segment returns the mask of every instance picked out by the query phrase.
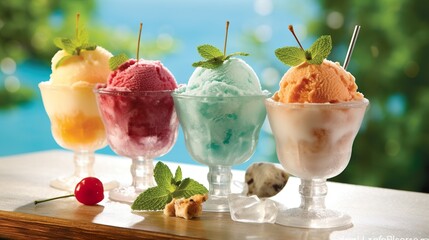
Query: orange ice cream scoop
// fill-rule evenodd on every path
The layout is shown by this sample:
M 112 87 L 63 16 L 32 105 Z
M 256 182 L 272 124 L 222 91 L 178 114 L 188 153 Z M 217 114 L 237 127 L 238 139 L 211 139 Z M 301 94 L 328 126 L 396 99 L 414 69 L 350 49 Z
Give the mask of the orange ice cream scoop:
M 325 59 L 322 64 L 318 65 L 312 64 L 305 62 L 295 67 L 291 67 L 284 75 L 280 82 L 280 90 L 273 95 L 273 100 L 284 103 L 333 103 L 357 100 L 363 99 L 363 94 L 357 92 L 357 87 L 354 76 L 345 70 L 338 64 Z

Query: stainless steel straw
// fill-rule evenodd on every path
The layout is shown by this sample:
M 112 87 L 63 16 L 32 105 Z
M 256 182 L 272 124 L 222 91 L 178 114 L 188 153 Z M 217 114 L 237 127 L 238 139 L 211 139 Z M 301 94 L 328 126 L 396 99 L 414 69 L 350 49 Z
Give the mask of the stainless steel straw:
M 344 69 L 347 69 L 348 65 L 349 64 L 352 53 L 357 39 L 361 26 L 357 25 L 356 25 L 354 30 L 350 44 L 347 52 L 345 60 L 343 66 Z

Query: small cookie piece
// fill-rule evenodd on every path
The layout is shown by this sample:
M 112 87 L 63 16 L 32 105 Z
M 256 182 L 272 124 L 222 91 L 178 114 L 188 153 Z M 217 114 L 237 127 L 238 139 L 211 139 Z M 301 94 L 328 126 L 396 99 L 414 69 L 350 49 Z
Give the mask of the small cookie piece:
M 168 216 L 173 217 L 175 216 L 175 209 L 174 207 L 176 199 L 174 197 L 169 204 L 168 202 L 165 206 L 163 213 Z
M 275 195 L 283 189 L 287 182 L 289 177 L 287 173 L 282 169 L 271 163 L 264 163 L 254 163 L 246 170 L 245 177 L 245 182 L 247 183 L 248 189 L 247 196 L 256 195 L 261 198 L 264 197 L 270 197 Z
M 191 218 L 200 216 L 202 212 L 202 203 L 206 201 L 209 197 L 206 195 L 198 194 L 186 199 L 185 198 L 177 199 L 173 198 L 171 202 L 167 204 L 166 205 L 164 209 L 164 214 L 168 216 L 172 216 L 181 217 L 187 219 L 191 219 Z

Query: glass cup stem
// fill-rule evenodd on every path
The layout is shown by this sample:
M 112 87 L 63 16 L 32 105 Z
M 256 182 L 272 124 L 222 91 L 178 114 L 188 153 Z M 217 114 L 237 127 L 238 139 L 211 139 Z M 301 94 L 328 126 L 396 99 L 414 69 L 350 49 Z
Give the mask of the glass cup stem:
M 326 209 L 325 204 L 325 198 L 327 194 L 327 190 L 326 179 L 317 179 L 309 180 L 301 179 L 301 184 L 299 187 L 299 192 L 301 195 L 301 203 L 300 208 L 308 211 Z
M 143 192 L 149 188 L 155 186 L 153 175 L 153 170 L 154 168 L 153 163 L 153 159 L 143 157 L 139 156 L 139 157 L 132 158 L 132 162 L 130 170 L 132 177 L 132 184 L 129 186 L 124 186 L 113 189 L 109 192 L 109 197 L 111 200 L 128 203 L 133 203 L 139 194 Z
M 230 186 L 232 178 L 231 167 L 219 166 L 210 166 L 209 168 L 209 172 L 207 176 L 209 184 L 209 193 L 210 195 L 219 196 L 227 196 L 230 194 L 231 190 Z
M 331 228 L 347 226 L 351 226 L 351 218 L 349 215 L 333 210 L 327 209 L 325 206 L 325 198 L 327 194 L 327 188 L 326 179 L 315 179 L 309 180 L 305 179 L 301 179 L 301 184 L 299 187 L 299 191 L 301 195 L 301 205 L 297 208 L 292 208 L 280 210 L 277 216 L 276 223 L 281 225 L 305 228 Z
M 94 152 L 90 151 L 75 151 L 74 154 L 74 163 L 75 167 L 74 176 L 79 177 L 77 178 L 82 178 L 90 176 L 94 176 L 94 171 L 93 169 L 95 157 L 94 156 Z
M 89 176 L 94 176 L 94 171 L 93 169 L 95 160 L 94 151 L 74 151 L 74 171 L 73 175 L 69 176 L 60 177 L 51 181 L 50 185 L 57 189 L 73 192 L 75 188 L 77 183 L 82 179 Z
M 132 185 L 136 190 L 136 192 L 142 192 L 147 189 L 156 185 L 154 184 L 153 171 L 154 168 L 153 163 L 153 159 L 146 159 L 142 157 L 132 158 L 131 172 L 133 180 L 132 181 Z
M 232 174 L 230 166 L 209 166 L 209 171 L 207 177 L 209 184 L 209 197 L 207 201 L 203 206 L 203 211 L 220 212 L 229 212 L 229 207 L 227 199 L 228 196 L 231 192 L 231 188 Z

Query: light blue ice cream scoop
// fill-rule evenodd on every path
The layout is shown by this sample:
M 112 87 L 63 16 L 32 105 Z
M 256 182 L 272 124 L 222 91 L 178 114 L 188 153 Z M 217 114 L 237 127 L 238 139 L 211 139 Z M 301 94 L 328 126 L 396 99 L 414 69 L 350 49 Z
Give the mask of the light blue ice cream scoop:
M 187 85 L 179 89 L 179 92 L 187 95 L 198 96 L 233 96 L 256 95 L 262 94 L 261 86 L 258 77 L 252 68 L 244 61 L 238 58 L 231 58 L 225 61 L 224 61 L 222 65 L 214 69 L 210 69 L 199 67 L 194 71 L 189 80 Z
M 260 130 L 266 116 L 264 101 L 269 95 L 267 91 L 262 91 L 258 77 L 251 67 L 241 59 L 232 58 L 223 62 L 221 66 L 214 69 L 197 68 L 191 76 L 187 85 L 180 88 L 173 95 L 177 114 L 184 133 L 187 150 L 194 160 L 209 166 L 208 180 L 209 184 L 209 200 L 204 203 L 203 210 L 208 211 L 222 212 L 229 211 L 227 197 L 230 192 L 230 185 L 232 177 L 231 166 L 247 161 L 255 151 L 258 141 Z

